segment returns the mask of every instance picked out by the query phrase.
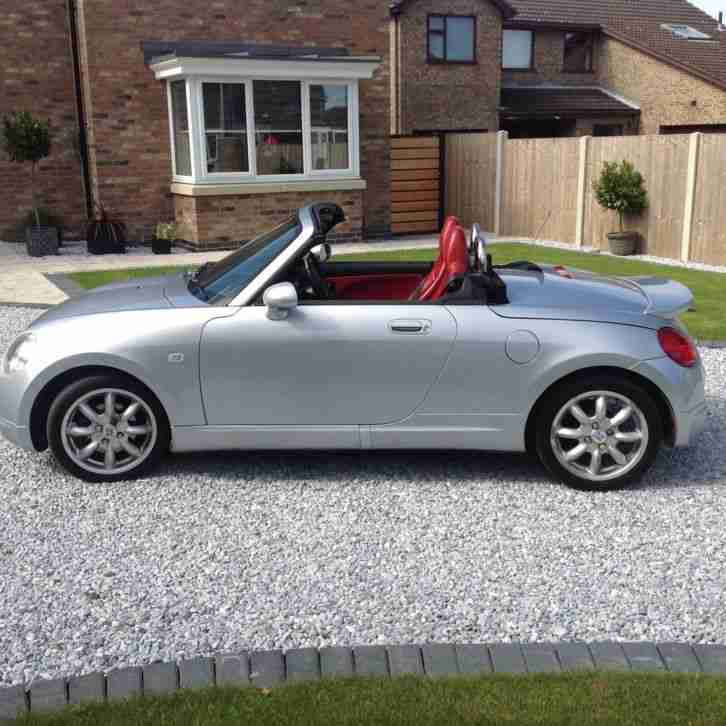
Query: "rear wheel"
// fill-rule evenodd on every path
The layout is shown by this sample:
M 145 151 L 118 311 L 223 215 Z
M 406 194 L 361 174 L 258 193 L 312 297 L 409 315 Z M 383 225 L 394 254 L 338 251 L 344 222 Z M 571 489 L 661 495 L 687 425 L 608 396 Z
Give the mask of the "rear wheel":
M 56 460 L 69 472 L 82 479 L 96 482 L 132 479 L 150 471 L 169 449 L 170 431 L 164 412 L 157 400 L 140 383 L 121 375 L 102 375 L 87 378 L 70 385 L 60 393 L 51 406 L 47 427 L 49 446 Z
M 663 441 L 663 427 L 657 404 L 645 389 L 626 379 L 608 375 L 601 375 L 566 384 L 555 390 L 542 405 L 536 420 L 536 442 L 539 458 L 550 473 L 557 479 L 571 487 L 583 490 L 610 490 L 622 488 L 639 481 L 652 464 Z

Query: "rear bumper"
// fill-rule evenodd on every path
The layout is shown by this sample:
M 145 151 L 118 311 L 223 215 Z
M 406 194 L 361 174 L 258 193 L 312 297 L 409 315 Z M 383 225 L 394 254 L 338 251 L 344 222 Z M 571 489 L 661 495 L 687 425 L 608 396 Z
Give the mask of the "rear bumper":
M 34 452 L 34 448 L 28 427 L 18 425 L 4 418 L 0 417 L 0 434 L 11 443 L 19 447 Z
M 675 447 L 687 447 L 693 445 L 704 429 L 706 425 L 707 415 L 707 404 L 704 402 L 690 411 L 676 415 L 676 436 Z

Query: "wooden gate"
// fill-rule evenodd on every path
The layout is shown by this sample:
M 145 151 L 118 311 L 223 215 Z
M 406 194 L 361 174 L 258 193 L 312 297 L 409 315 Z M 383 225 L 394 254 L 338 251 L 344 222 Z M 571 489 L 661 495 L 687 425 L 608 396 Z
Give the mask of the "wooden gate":
M 392 233 L 400 234 L 438 232 L 441 222 L 441 157 L 440 140 L 438 136 L 391 137 L 391 191 Z

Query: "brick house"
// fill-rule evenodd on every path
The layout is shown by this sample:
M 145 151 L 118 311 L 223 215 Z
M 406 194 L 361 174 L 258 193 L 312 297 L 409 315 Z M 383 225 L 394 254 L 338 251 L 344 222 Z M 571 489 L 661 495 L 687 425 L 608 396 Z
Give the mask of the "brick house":
M 392 4 L 392 129 L 394 133 L 467 130 L 488 131 L 506 129 L 512 137 L 598 135 L 702 131 L 713 132 L 726 130 L 726 36 L 718 22 L 685 0 L 503 0 L 484 2 L 477 0 L 398 0 Z M 444 38 L 448 38 L 454 54 L 450 58 Z
M 5 0 L 0 21 L 4 42 L 0 48 L 0 112 L 25 109 L 50 118 L 55 137 L 53 154 L 41 164 L 40 195 L 45 205 L 63 217 L 68 228 L 80 231 L 94 200 L 128 224 L 132 238 L 147 237 L 156 222 L 175 218 L 181 236 L 194 248 L 231 246 L 252 236 L 301 204 L 324 197 L 340 202 L 349 214 L 341 238 L 386 235 L 391 229 L 390 134 L 507 129 L 512 136 L 656 133 L 726 130 L 726 36 L 716 22 L 684 0 L 402 0 L 362 0 L 347 9 L 337 0 L 206 0 L 123 0 Z M 0 158 L 0 238 L 6 238 L 31 205 L 26 171 Z

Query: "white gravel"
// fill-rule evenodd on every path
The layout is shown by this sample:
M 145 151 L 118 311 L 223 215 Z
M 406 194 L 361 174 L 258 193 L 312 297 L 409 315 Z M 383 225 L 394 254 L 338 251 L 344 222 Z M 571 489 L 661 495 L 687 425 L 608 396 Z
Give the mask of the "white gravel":
M 441 641 L 654 640 L 726 642 L 726 446 L 726 351 L 705 350 L 711 413 L 707 431 L 695 449 L 662 454 L 646 485 L 626 492 L 601 495 L 577 493 L 550 482 L 535 463 L 523 456 L 472 453 L 188 455 L 172 458 L 158 475 L 130 484 L 90 485 L 65 476 L 46 455 L 30 455 L 0 442 L 0 684 L 7 684 L 220 651 L 311 645 Z M 0 308 L 0 348 L 38 312 Z

